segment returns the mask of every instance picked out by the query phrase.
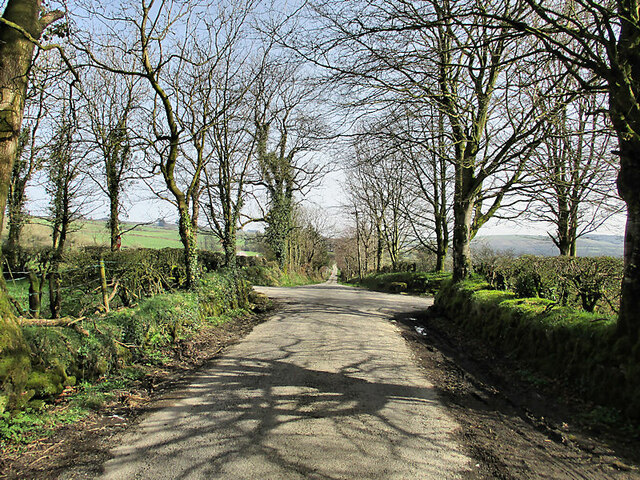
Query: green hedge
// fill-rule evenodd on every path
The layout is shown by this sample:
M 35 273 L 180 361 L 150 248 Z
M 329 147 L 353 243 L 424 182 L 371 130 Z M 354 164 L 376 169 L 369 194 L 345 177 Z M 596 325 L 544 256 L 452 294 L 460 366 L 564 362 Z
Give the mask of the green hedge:
M 405 271 L 403 272 L 387 273 L 375 274 L 367 276 L 360 280 L 354 279 L 350 283 L 355 283 L 370 289 L 374 290 L 398 293 L 405 292 L 417 294 L 435 294 L 443 283 L 451 278 L 451 274 L 442 272 L 417 272 Z
M 117 283 L 116 295 L 111 301 L 111 307 L 131 306 L 146 298 L 168 291 L 178 290 L 185 285 L 186 274 L 184 264 L 184 253 L 182 249 L 171 248 L 159 249 L 134 249 L 114 252 L 102 247 L 88 247 L 81 249 L 68 251 L 63 255 L 60 271 L 62 283 L 62 316 L 81 316 L 95 312 L 102 304 L 99 267 L 100 259 L 104 261 L 106 276 L 111 288 Z M 224 256 L 219 252 L 199 251 L 199 263 L 202 274 L 218 271 L 223 268 Z M 29 259 L 23 268 L 37 272 L 51 260 L 51 249 L 31 249 Z M 8 280 L 10 293 L 24 312 L 28 311 L 28 282 L 24 280 L 15 282 Z M 238 264 L 253 268 L 266 262 L 260 257 L 239 257 Z M 48 313 L 48 287 L 45 287 L 42 302 L 41 314 L 45 317 Z
M 293 271 L 285 272 L 281 270 L 276 262 L 269 261 L 262 264 L 246 264 L 240 268 L 240 273 L 244 279 L 253 285 L 290 287 L 295 286 L 306 285 L 324 282 L 329 278 L 331 271 L 328 267 L 324 266 L 317 271 L 311 272 L 297 272 Z M 253 257 L 244 257 L 248 259 Z
M 619 307 L 621 284 L 623 273 L 623 260 L 619 258 L 605 257 L 580 257 L 574 258 L 560 257 L 521 256 L 516 258 L 490 254 L 475 263 L 474 268 L 476 272 L 484 276 L 493 288 L 513 291 L 521 298 L 537 297 L 549 299 L 563 306 L 569 306 L 589 312 L 599 311 L 605 314 L 617 314 Z
M 580 311 L 559 304 L 553 300 L 544 298 L 519 298 L 514 292 L 491 289 L 489 282 L 470 280 L 454 284 L 450 282 L 443 285 L 435 300 L 435 308 L 452 321 L 458 324 L 473 335 L 482 338 L 492 348 L 504 356 L 515 357 L 533 368 L 578 387 L 586 396 L 596 402 L 618 408 L 636 419 L 640 418 L 640 344 L 636 344 L 633 357 L 620 353 L 621 342 L 614 339 L 615 317 Z

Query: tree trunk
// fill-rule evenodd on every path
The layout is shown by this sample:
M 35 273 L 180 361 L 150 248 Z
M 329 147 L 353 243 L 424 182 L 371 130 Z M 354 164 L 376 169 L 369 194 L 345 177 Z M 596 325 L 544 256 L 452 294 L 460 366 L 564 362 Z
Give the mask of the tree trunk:
M 445 144 L 444 121 L 444 114 L 440 109 L 438 112 L 438 152 L 437 167 L 434 167 L 434 175 L 437 171 L 437 180 L 434 184 L 437 188 L 438 192 L 434 192 L 434 198 L 438 206 L 435 209 L 436 251 L 436 272 L 444 272 L 445 264 L 449 241 L 449 226 L 447 223 L 447 207 L 448 203 L 447 194 L 447 159 Z
M 41 291 L 42 293 L 41 283 L 36 273 L 31 271 L 29 273 L 29 312 L 32 318 L 39 318 L 40 314 L 41 306 Z
M 576 228 L 574 227 L 571 232 L 570 238 L 569 251 L 569 256 L 573 258 L 577 257 L 577 235 Z
M 13 269 L 17 267 L 20 247 L 20 238 L 25 222 L 25 213 L 24 209 L 27 178 L 21 179 L 16 177 L 16 172 L 13 171 L 11 183 L 8 196 L 8 206 L 7 210 L 8 218 L 8 232 L 6 244 L 6 250 L 9 256 L 8 260 Z M 17 164 L 14 161 L 14 171 Z
M 110 210 L 109 219 L 110 241 L 110 247 L 111 251 L 116 251 L 118 248 L 118 238 L 120 235 L 119 210 L 119 193 L 117 189 L 114 191 L 110 191 L 109 198 L 110 196 Z
M 565 236 L 565 238 L 560 238 L 558 241 L 557 246 L 559 250 L 559 255 L 562 256 L 571 256 L 570 251 L 571 246 L 570 245 L 567 241 Z
M 623 137 L 620 142 L 621 167 L 618 178 L 618 191 L 627 204 L 627 217 L 624 247 L 624 273 L 621 292 L 621 298 L 617 332 L 620 337 L 627 337 L 633 346 L 640 338 L 640 290 L 640 139 L 636 138 L 629 140 Z
M 276 260 L 281 268 L 286 269 L 290 261 L 289 242 L 291 233 L 293 201 L 286 193 L 279 192 L 271 193 L 271 206 L 267 218 L 267 226 L 265 230 L 265 235 L 269 246 L 273 252 Z
M 236 236 L 235 229 L 231 229 L 227 228 L 225 232 L 225 237 L 223 240 L 222 244 L 225 256 L 225 266 L 235 272 L 237 268 Z
M 25 98 L 29 72 L 34 48 L 34 44 L 21 33 L 0 22 L 0 224 L 3 223 L 12 170 L 18 149 L 18 142 L 23 116 Z M 40 20 L 41 1 L 9 0 L 3 14 L 3 18 L 19 25 L 36 38 L 40 37 L 43 27 Z
M 180 217 L 179 218 L 179 230 L 180 238 L 184 248 L 186 275 L 186 288 L 190 290 L 196 287 L 198 275 L 198 271 L 197 240 L 188 210 L 188 207 L 184 206 L 184 208 L 179 208 Z
M 10 204 L 8 211 L 8 233 L 6 242 L 3 249 L 5 253 L 8 264 L 12 269 L 16 270 L 22 267 L 19 265 L 20 253 L 20 238 L 24 223 L 23 215 L 15 213 L 13 206 Z
M 14 210 L 16 209 L 10 207 L 8 213 L 9 217 L 8 222 L 8 232 L 6 244 L 8 249 L 11 250 L 17 249 L 19 247 L 21 234 L 24 224 L 22 212 L 18 213 Z M 20 210 L 22 210 L 22 206 L 20 206 Z
M 435 219 L 436 248 L 436 261 L 435 272 L 443 272 L 444 270 L 447 251 L 448 238 L 446 220 L 447 219 L 438 214 Z
M 61 311 L 61 279 L 59 271 L 59 267 L 56 263 L 53 267 L 49 277 L 49 294 L 50 308 L 51 318 L 59 318 Z
M 384 240 L 383 235 L 382 228 L 380 224 L 380 220 L 377 221 L 376 228 L 377 239 L 376 252 L 376 272 L 379 273 L 382 268 L 382 260 L 384 244 Z
M 436 261 L 435 272 L 444 272 L 445 268 L 446 250 L 446 246 L 439 240 L 438 242 L 436 256 Z
M 356 228 L 355 232 L 356 248 L 356 253 L 358 273 L 358 278 L 360 281 L 363 277 L 363 271 L 361 254 L 360 245 L 360 233 L 361 229 L 360 225 L 358 209 L 357 208 L 354 210 L 355 218 L 355 224 Z
M 569 219 L 569 212 L 567 203 L 562 197 L 558 197 L 558 212 L 556 224 L 557 230 L 557 238 L 553 240 L 559 251 L 559 256 L 569 256 L 571 244 L 570 238 Z
M 453 281 L 457 282 L 465 279 L 471 274 L 472 270 L 470 243 L 473 237 L 472 226 L 476 194 L 473 189 L 474 179 L 473 169 L 465 166 L 474 164 L 471 160 L 475 157 L 475 149 L 469 149 L 474 151 L 469 157 L 466 153 L 459 153 L 461 159 L 455 164 L 455 181 L 453 210 L 454 216 L 453 249 Z
M 453 280 L 457 282 L 463 280 L 469 276 L 472 270 L 470 244 L 472 238 L 471 233 L 471 227 L 474 204 L 471 200 L 456 200 L 454 203 L 454 224 L 453 247 Z

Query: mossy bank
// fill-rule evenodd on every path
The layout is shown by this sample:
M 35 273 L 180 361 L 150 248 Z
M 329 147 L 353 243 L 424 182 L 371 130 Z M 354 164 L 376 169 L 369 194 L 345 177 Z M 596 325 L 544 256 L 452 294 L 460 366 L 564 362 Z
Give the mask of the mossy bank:
M 135 306 L 113 310 L 106 314 L 90 316 L 67 326 L 41 326 L 29 324 L 29 320 L 24 320 L 19 324 L 9 316 L 3 320 L 0 359 L 0 379 L 2 386 L 0 397 L 0 414 L 16 412 L 26 407 L 30 408 L 55 399 L 66 387 L 111 375 L 131 364 L 138 362 L 162 364 L 163 358 L 178 341 L 187 338 L 204 326 L 219 323 L 229 316 L 246 313 L 253 306 L 251 286 L 247 281 L 221 270 L 207 274 L 202 278 L 199 288 L 192 292 L 180 291 L 163 293 L 143 299 Z
M 577 388 L 583 397 L 599 404 L 616 408 L 635 420 L 640 419 L 640 345 L 633 346 L 629 356 L 629 348 L 624 339 L 615 338 L 615 317 L 611 315 L 587 312 L 560 305 L 551 299 L 539 298 L 518 298 L 514 292 L 493 289 L 482 278 L 458 283 L 445 283 L 436 296 L 433 309 L 475 336 L 482 339 L 500 356 L 516 359 L 530 369 L 536 370 Z

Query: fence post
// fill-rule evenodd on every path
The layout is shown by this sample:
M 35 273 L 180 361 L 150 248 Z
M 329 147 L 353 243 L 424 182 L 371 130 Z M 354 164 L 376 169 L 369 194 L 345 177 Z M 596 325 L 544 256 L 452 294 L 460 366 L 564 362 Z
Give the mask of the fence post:
M 107 289 L 107 284 L 105 267 L 104 260 L 102 256 L 100 256 L 99 263 L 99 268 L 101 284 L 101 288 L 103 299 L 103 304 L 106 312 L 109 313 L 109 297 Z

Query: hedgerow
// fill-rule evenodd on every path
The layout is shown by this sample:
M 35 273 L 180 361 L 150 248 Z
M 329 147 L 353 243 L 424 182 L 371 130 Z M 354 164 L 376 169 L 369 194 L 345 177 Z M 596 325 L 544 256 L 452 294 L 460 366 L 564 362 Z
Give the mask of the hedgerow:
M 199 289 L 192 292 L 180 291 L 163 293 L 150 297 L 144 297 L 133 307 L 115 309 L 104 315 L 92 315 L 77 324 L 78 328 L 29 325 L 27 320 L 21 325 L 20 348 L 11 355 L 5 349 L 0 360 L 0 378 L 3 388 L 0 394 L 0 415 L 5 411 L 18 411 L 30 402 L 52 399 L 61 393 L 65 387 L 92 380 L 113 373 L 134 362 L 161 362 L 165 354 L 178 341 L 191 335 L 208 322 L 217 323 L 220 316 L 250 308 L 249 298 L 250 286 L 244 279 L 235 277 L 230 271 L 221 270 L 203 275 Z
M 281 270 L 276 262 L 271 261 L 261 264 L 246 264 L 240 268 L 240 274 L 250 283 L 254 285 L 271 286 L 280 286 L 285 287 L 305 285 L 326 281 L 330 275 L 330 269 L 325 266 L 316 271 L 305 272 L 291 271 L 285 272 Z M 254 257 L 244 257 L 248 259 Z
M 620 297 L 620 290 L 623 273 L 623 262 L 621 258 L 603 257 L 579 257 L 575 258 L 561 257 L 523 256 L 516 258 L 498 255 L 486 255 L 474 264 L 475 271 L 485 277 L 492 288 L 512 291 L 520 298 L 538 297 L 548 299 L 562 306 L 568 306 L 590 312 L 598 312 L 609 315 L 618 313 Z
M 531 368 L 575 386 L 581 390 L 585 397 L 602 404 L 616 407 L 634 419 L 640 418 L 640 343 L 634 347 L 635 356 L 620 348 L 621 341 L 614 336 L 616 320 L 615 315 L 589 312 L 564 305 L 554 299 L 537 297 L 521 298 L 513 291 L 493 289 L 490 283 L 482 279 L 477 278 L 457 283 L 446 282 L 435 297 L 435 309 L 476 337 L 481 338 L 501 356 L 516 358 Z
M 356 283 L 369 289 L 396 293 L 400 293 L 404 292 L 418 294 L 435 294 L 438 290 L 443 282 L 451 278 L 451 274 L 443 272 L 429 272 L 401 271 L 403 272 L 383 273 L 369 275 L 361 279 L 353 279 L 350 283 Z

